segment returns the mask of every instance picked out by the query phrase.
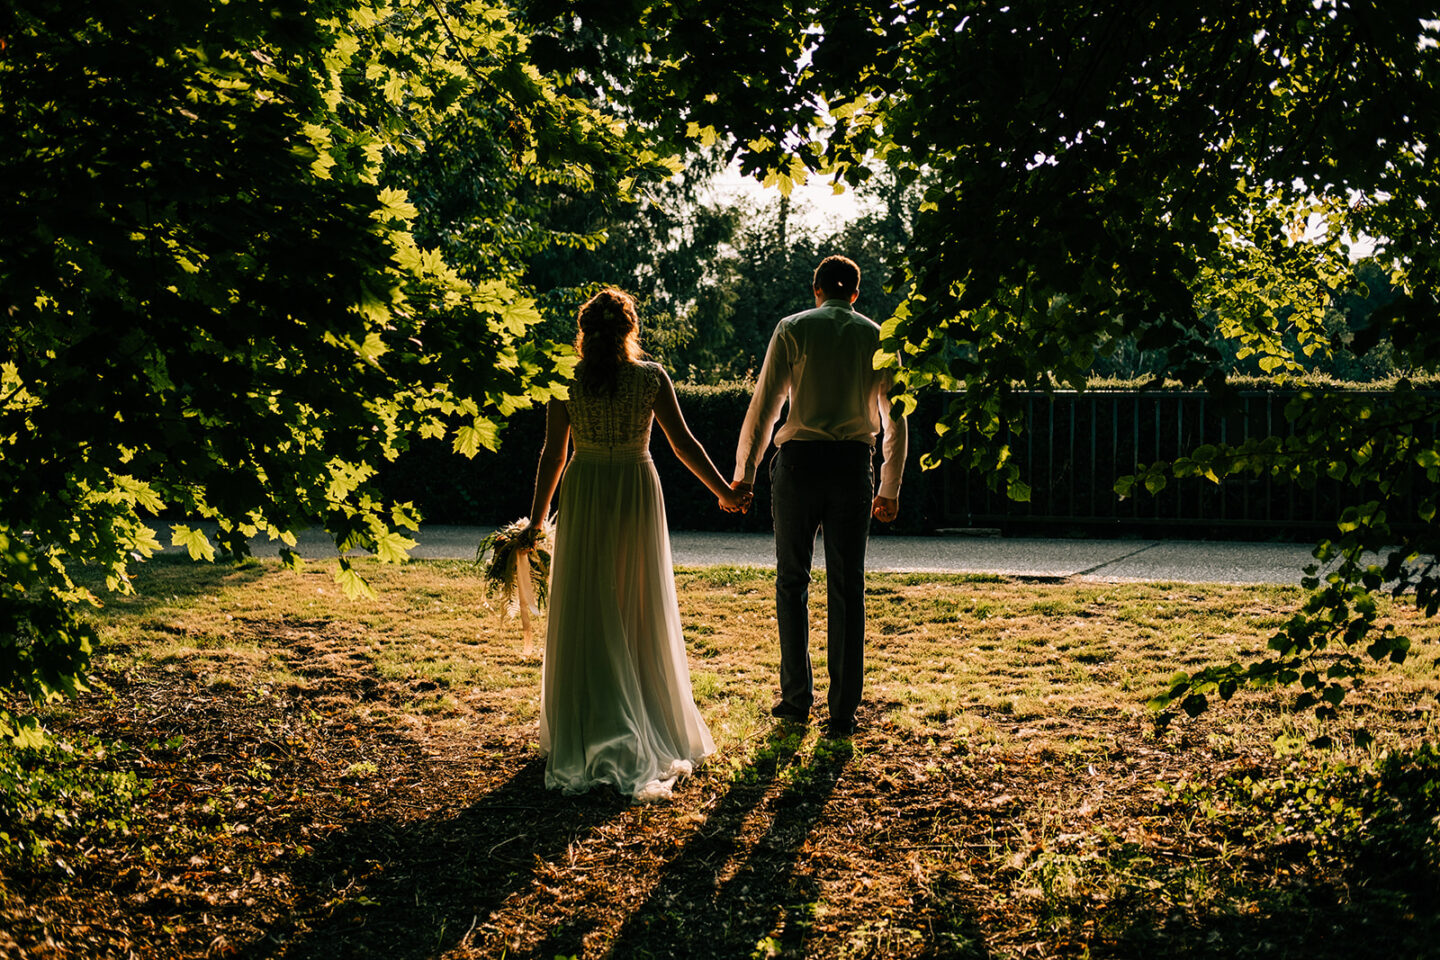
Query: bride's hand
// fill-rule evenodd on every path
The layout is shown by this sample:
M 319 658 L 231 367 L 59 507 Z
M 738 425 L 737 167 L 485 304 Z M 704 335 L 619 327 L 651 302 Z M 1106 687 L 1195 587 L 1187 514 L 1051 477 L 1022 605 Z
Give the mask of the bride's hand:
M 734 481 L 728 490 L 718 496 L 719 507 L 726 512 L 738 512 L 747 513 L 753 499 L 752 486 L 741 481 Z

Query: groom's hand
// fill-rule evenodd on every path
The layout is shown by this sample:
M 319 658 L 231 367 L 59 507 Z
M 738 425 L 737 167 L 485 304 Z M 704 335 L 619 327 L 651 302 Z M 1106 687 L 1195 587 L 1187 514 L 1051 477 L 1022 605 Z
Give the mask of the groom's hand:
M 883 522 L 892 522 L 898 514 L 898 498 L 888 498 L 881 496 L 875 496 L 872 502 L 872 513 L 873 517 Z
M 731 482 L 730 488 L 741 495 L 741 505 L 737 508 L 727 508 L 722 503 L 722 508 L 729 512 L 736 512 L 747 513 L 750 505 L 753 499 L 753 485 L 745 482 L 736 480 Z

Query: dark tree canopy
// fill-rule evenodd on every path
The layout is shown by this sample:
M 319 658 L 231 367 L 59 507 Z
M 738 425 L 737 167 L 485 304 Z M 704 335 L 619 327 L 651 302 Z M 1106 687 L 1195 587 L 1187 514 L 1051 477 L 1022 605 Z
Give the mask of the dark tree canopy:
M 1207 385 L 1223 402 L 1228 374 L 1238 359 L 1282 380 L 1350 335 L 1358 349 L 1387 340 L 1399 369 L 1433 374 L 1440 365 L 1440 252 L 1432 216 L 1440 201 L 1440 158 L 1432 142 L 1440 125 L 1440 13 L 1433 2 L 1268 2 L 1249 5 L 1059 0 L 1006 4 L 975 2 L 598 3 L 537 0 L 526 8 L 594 81 L 672 141 L 730 142 L 745 169 L 786 185 L 815 174 L 859 185 L 882 164 L 903 182 L 925 179 L 925 194 L 894 283 L 912 291 L 885 324 L 885 345 L 913 404 L 915 390 L 956 389 L 929 463 L 951 456 L 983 470 L 1021 499 L 1028 494 L 1008 456 L 1007 430 L 1024 428 L 1016 387 L 1084 389 L 1097 360 L 1129 347 L 1151 353 L 1155 378 Z M 1304 703 L 1336 704 L 1364 657 L 1405 657 L 1406 641 L 1375 629 L 1369 590 L 1413 590 L 1428 611 L 1440 608 L 1440 582 L 1428 560 L 1440 550 L 1432 491 L 1440 475 L 1436 404 L 1403 381 L 1392 396 L 1361 398 L 1315 393 L 1291 405 L 1292 435 L 1284 440 L 1202 447 L 1174 463 L 1150 464 L 1118 492 L 1159 491 L 1172 476 L 1268 473 L 1306 483 L 1328 475 L 1377 492 L 1375 499 L 1339 518 L 1338 535 L 1316 554 L 1338 562 L 1274 642 L 1272 659 L 1184 679 L 1173 692 L 1196 710 L 1210 689 L 1227 695 L 1239 680 L 1301 680 Z M 1377 279 L 1389 290 L 1362 330 L 1337 332 L 1329 309 L 1341 297 L 1368 298 Z M 1418 515 L 1397 516 L 1392 505 L 1417 488 L 1424 493 Z M 1315 672 L 1315 654 L 1328 646 L 1344 654 L 1328 675 Z M 1352 261 L 1353 241 L 1373 243 L 1367 280 Z M 610 39 L 587 53 L 577 41 L 598 34 Z

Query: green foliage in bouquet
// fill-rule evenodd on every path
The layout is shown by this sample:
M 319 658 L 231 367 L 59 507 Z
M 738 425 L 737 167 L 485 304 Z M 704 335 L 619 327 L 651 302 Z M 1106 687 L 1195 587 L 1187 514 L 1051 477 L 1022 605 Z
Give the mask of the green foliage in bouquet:
M 483 539 L 477 550 L 476 563 L 483 565 L 486 588 L 489 593 L 503 598 L 507 613 L 514 613 L 520 608 L 519 565 L 523 551 L 529 551 L 533 599 L 537 609 L 543 609 L 548 601 L 549 580 L 551 565 L 551 533 L 553 528 L 549 523 L 533 528 L 529 526 L 529 518 L 521 518 L 497 530 Z

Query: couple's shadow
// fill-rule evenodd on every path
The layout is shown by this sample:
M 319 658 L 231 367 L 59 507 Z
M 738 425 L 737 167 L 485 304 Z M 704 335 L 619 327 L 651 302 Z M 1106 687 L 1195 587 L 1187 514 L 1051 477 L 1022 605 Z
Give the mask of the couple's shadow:
M 406 823 L 388 819 L 357 824 L 319 844 L 291 878 L 301 892 L 300 915 L 249 945 L 244 957 L 383 957 L 387 960 L 416 960 L 439 956 L 481 930 L 506 899 L 545 880 L 540 871 L 630 808 L 627 800 L 607 790 L 569 799 L 544 787 L 544 761 L 536 756 L 521 764 L 508 779 L 458 814 Z M 659 945 L 672 956 L 749 956 L 760 939 L 773 934 L 787 951 L 800 947 L 807 936 L 809 913 L 820 896 L 817 881 L 794 871 L 806 839 L 819 820 L 852 754 L 848 743 L 821 741 L 804 763 L 799 756 L 804 730 L 777 725 L 710 808 L 704 823 L 680 838 L 681 851 L 662 867 L 643 903 L 625 918 L 606 953 L 621 958 Z M 540 944 L 508 955 L 550 958 L 584 952 L 583 938 L 603 923 L 611 927 L 619 903 L 598 901 L 578 908 L 551 930 Z M 765 818 L 752 824 L 757 809 Z M 703 780 L 680 789 L 697 789 Z
M 730 788 L 716 801 L 700 827 L 686 839 L 682 851 L 665 865 L 644 902 L 627 916 L 605 954 L 611 957 L 658 955 L 693 958 L 752 956 L 762 938 L 774 939 L 769 948 L 788 956 L 802 951 L 821 893 L 818 880 L 797 870 L 805 842 L 822 816 L 854 751 L 848 742 L 819 741 L 806 764 L 799 754 L 805 730 L 791 725 L 776 725 L 744 766 L 734 773 Z M 583 952 L 583 937 L 598 924 L 594 918 L 578 918 L 559 927 L 533 950 L 521 955 L 544 959 Z M 750 824 L 757 810 L 765 811 L 759 823 Z

